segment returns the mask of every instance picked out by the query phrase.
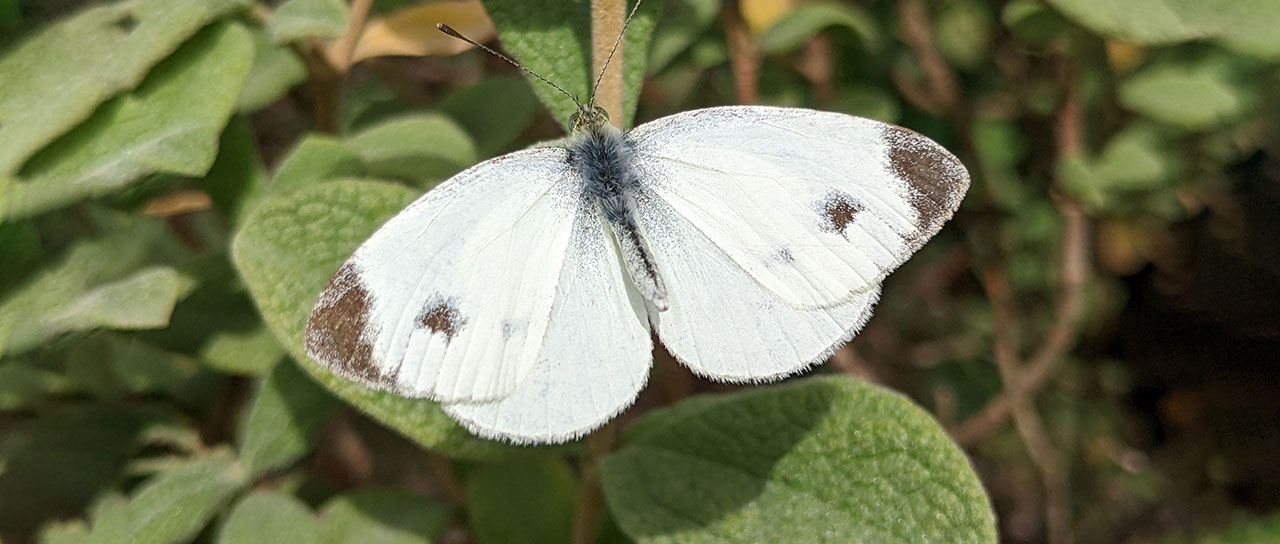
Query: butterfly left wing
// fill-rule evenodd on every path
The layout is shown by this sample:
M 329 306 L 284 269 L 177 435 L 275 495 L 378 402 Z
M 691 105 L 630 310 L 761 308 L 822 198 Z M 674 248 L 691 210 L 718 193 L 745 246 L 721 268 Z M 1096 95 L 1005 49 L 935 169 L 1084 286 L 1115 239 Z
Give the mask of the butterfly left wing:
M 800 308 L 827 308 L 874 289 L 885 276 L 934 235 L 957 208 L 969 184 L 967 172 L 955 157 L 931 140 L 904 128 L 842 114 L 803 109 L 754 106 L 730 106 L 685 112 L 646 123 L 629 133 L 645 189 L 658 197 L 769 292 L 786 303 Z
M 651 362 L 651 341 L 644 301 L 629 285 L 619 261 L 616 241 L 604 228 L 600 215 L 592 208 L 583 207 L 577 214 L 568 255 L 559 276 L 556 301 L 536 365 L 527 379 L 505 398 L 481 403 L 446 403 L 442 407 L 471 431 L 485 437 L 500 437 L 519 443 L 562 442 L 585 434 L 600 426 L 632 404 L 646 382 Z

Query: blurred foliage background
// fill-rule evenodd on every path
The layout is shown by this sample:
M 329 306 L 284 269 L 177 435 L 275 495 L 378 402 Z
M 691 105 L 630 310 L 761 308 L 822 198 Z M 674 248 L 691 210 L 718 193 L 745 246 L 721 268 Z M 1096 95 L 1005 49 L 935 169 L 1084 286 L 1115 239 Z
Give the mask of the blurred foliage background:
M 975 180 L 959 214 L 934 241 L 888 279 L 876 316 L 819 374 L 845 374 L 901 392 L 929 411 L 932 420 L 886 392 L 837 377 L 799 379 L 798 385 L 744 390 L 695 379 L 659 350 L 653 380 L 634 409 L 586 443 L 525 450 L 472 438 L 431 404 L 375 393 L 328 375 L 304 357 L 300 328 L 321 286 L 356 244 L 425 189 L 481 160 L 558 137 L 572 105 L 503 62 L 434 31 L 439 20 L 499 47 L 570 91 L 585 96 L 601 32 L 611 46 L 622 1 L 208 0 L 0 0 L 0 538 L 7 542 L 506 542 L 751 541 L 760 519 L 797 542 L 906 523 L 906 541 L 989 541 L 989 499 L 1002 542 L 1280 543 L 1280 247 L 1272 235 L 1280 230 L 1280 3 L 1273 0 L 647 0 L 628 35 L 614 119 L 641 122 L 696 107 L 735 103 L 801 106 L 871 117 L 924 132 L 961 156 Z M 695 471 L 663 473 L 645 452 L 682 435 L 678 414 L 724 430 L 722 436 L 689 438 L 727 456 L 793 431 L 796 422 L 772 415 L 824 398 L 806 425 L 824 444 L 781 448 L 762 487 L 698 495 Z M 926 468 L 920 475 L 887 461 L 870 468 L 845 458 L 886 448 L 917 452 Z M 680 498 L 693 525 L 661 520 L 645 497 Z M 753 502 L 787 485 L 820 499 L 830 513 L 795 497 Z M 967 483 L 972 474 L 942 430 L 967 454 L 986 493 Z M 924 489 L 919 497 L 884 498 L 895 486 Z M 881 484 L 852 484 L 863 470 L 886 478 Z M 703 510 L 718 498 L 751 508 Z M 955 485 L 956 504 L 927 490 Z M 911 422 L 900 435 L 882 430 L 889 420 Z M 927 525 L 953 515 L 951 530 Z M 721 403 L 683 398 L 711 392 Z

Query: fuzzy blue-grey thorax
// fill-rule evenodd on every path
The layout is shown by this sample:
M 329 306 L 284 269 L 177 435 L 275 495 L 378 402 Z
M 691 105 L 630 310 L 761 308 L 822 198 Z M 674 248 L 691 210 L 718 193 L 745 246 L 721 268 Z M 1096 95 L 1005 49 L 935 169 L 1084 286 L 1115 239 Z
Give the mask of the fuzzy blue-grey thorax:
M 635 209 L 640 185 L 633 146 L 624 133 L 609 123 L 607 114 L 599 106 L 580 109 L 571 119 L 572 131 L 567 140 L 568 160 L 573 170 L 580 173 L 584 200 L 595 204 L 613 232 L 631 279 L 642 295 L 660 310 L 667 308 L 665 287 L 638 226 Z

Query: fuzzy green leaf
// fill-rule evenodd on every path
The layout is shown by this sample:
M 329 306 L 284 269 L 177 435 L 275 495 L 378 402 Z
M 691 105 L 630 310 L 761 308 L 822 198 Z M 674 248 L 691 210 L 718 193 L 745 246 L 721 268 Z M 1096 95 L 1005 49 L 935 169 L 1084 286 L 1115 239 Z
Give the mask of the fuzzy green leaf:
M 116 190 L 148 174 L 161 173 L 192 176 L 205 174 L 216 156 L 218 138 L 233 109 L 252 58 L 251 37 L 244 28 L 234 24 L 218 24 L 198 34 L 152 71 L 140 87 L 103 105 L 90 119 L 34 156 L 21 170 L 19 178 L 6 184 L 0 179 L 0 217 L 30 215 Z
M 112 501 L 96 509 L 88 541 L 97 544 L 128 542 L 136 544 L 162 544 L 190 539 L 208 522 L 227 499 L 247 483 L 246 475 L 228 451 L 220 450 L 201 458 L 166 468 L 143 484 L 128 500 Z
M 136 86 L 151 67 L 167 56 L 185 40 L 210 21 L 248 4 L 248 0 L 134 0 L 89 8 L 38 31 L 17 45 L 0 59 L 0 116 L 0 177 L 15 173 L 27 158 L 57 137 L 88 117 L 98 105 L 119 92 Z
M 336 38 L 346 33 L 348 25 L 348 13 L 346 3 L 342 0 L 288 0 L 277 8 L 271 17 L 267 30 L 278 44 L 312 37 L 323 38 Z
M 1280 24 L 1280 3 L 1269 0 L 1049 0 L 1049 3 L 1071 19 L 1097 33 L 1141 44 L 1152 45 L 1166 44 L 1197 39 L 1215 39 L 1235 51 L 1271 60 L 1280 59 L 1280 34 L 1274 31 Z
M 424 186 L 447 178 L 476 162 L 476 149 L 471 139 L 463 129 L 446 116 L 435 114 L 419 114 L 393 118 L 368 127 L 346 139 L 346 146 L 360 157 L 365 166 L 366 174 L 374 177 L 400 179 Z
M 603 485 L 610 508 L 623 530 L 640 542 L 996 542 L 996 528 L 990 504 L 967 458 L 928 414 L 897 393 L 842 377 L 799 381 L 735 394 L 693 398 L 666 410 L 652 412 L 624 435 L 624 446 L 601 462 Z
M 502 46 L 527 67 L 552 81 L 585 103 L 597 75 L 592 69 L 591 48 L 590 2 L 586 0 L 569 0 L 551 3 L 530 2 L 526 0 L 488 0 L 485 6 L 496 26 Z M 623 128 L 631 126 L 644 73 L 646 53 L 660 2 L 645 2 L 637 13 L 628 28 L 621 52 L 624 59 L 624 80 L 623 119 L 612 120 Z M 569 128 L 569 118 L 577 110 L 572 100 L 542 82 L 530 80 L 533 90 L 563 127 Z
M 762 51 L 772 54 L 784 53 L 799 47 L 802 43 L 825 29 L 833 26 L 846 28 L 852 31 L 868 51 L 876 51 L 880 46 L 881 38 L 876 21 L 867 12 L 851 4 L 829 1 L 802 4 L 770 27 L 759 39 L 759 45 Z
M 268 196 L 248 214 L 232 245 L 233 259 L 267 324 L 303 368 L 335 394 L 377 420 L 429 448 L 454 456 L 494 458 L 517 449 L 474 437 L 443 412 L 436 403 L 421 399 L 412 399 L 372 389 L 337 376 L 307 357 L 303 341 L 305 324 L 314 304 L 330 277 L 364 239 L 418 196 L 416 191 L 402 186 L 370 181 L 342 180 L 311 186 L 285 194 Z
M 155 258 L 147 252 L 162 246 L 168 241 L 162 225 L 150 220 L 116 217 L 104 225 L 111 233 L 101 238 L 84 238 L 65 250 L 59 258 L 0 296 L 0 353 L 19 353 L 38 346 L 61 333 L 104 327 L 136 329 L 165 326 L 176 301 L 186 294 L 190 284 L 170 267 L 154 266 L 140 269 Z
M 243 424 L 239 450 L 241 462 L 250 475 L 257 476 L 269 471 L 285 467 L 301 458 L 309 451 L 320 429 L 328 420 L 338 406 L 334 399 L 289 361 L 277 365 L 262 382 L 249 409 L 247 418 Z
M 1208 63 L 1194 65 L 1166 64 L 1152 66 L 1128 77 L 1120 84 L 1119 99 L 1125 107 L 1156 120 L 1191 130 L 1205 130 L 1241 118 L 1254 101 L 1246 89 L 1230 80 L 1220 68 Z
M 323 542 L 321 528 L 315 517 L 304 503 L 294 497 L 274 491 L 256 490 L 239 501 L 229 512 L 219 531 L 217 540 L 218 544 L 319 544 Z
M 438 501 L 399 490 L 387 489 L 364 489 L 331 499 L 320 511 L 324 526 L 325 541 L 334 543 L 357 542 L 364 544 L 429 544 L 434 536 L 443 531 L 451 517 L 450 508 Z
M 474 85 L 455 91 L 444 98 L 438 106 L 439 110 L 456 120 L 470 134 L 481 156 L 492 156 L 507 149 L 531 124 L 539 110 L 537 98 L 523 79 L 513 76 L 498 76 L 485 79 Z
M 714 21 L 721 10 L 722 0 L 666 0 L 660 22 L 654 29 L 649 55 L 648 73 L 653 74 L 665 67 L 699 38 Z
M 265 32 L 253 30 L 255 52 L 254 59 L 238 100 L 237 110 L 241 112 L 252 112 L 271 104 L 282 97 L 294 86 L 306 79 L 308 70 L 300 57 L 290 48 L 273 43 Z
M 529 544 L 544 543 L 553 544 L 571 541 L 575 506 L 577 502 L 577 484 L 573 473 L 562 458 L 546 458 L 482 466 L 469 476 L 467 484 L 467 502 L 478 544 Z
M 231 118 L 220 139 L 217 158 L 201 182 L 202 187 L 210 196 L 216 209 L 234 223 L 238 222 L 244 211 L 245 204 L 255 199 L 263 190 L 268 178 L 263 162 L 258 152 L 251 127 L 245 118 L 239 116 Z

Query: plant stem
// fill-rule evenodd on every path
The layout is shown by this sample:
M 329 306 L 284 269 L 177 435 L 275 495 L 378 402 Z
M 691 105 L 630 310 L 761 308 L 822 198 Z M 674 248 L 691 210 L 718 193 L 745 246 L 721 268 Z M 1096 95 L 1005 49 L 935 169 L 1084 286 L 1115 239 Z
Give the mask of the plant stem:
M 627 12 L 627 0 L 591 0 L 591 30 L 593 69 L 588 84 L 594 84 L 595 78 L 599 75 L 622 31 Z M 622 129 L 623 111 L 623 99 L 625 44 L 624 40 L 618 46 L 607 72 L 603 74 L 595 96 L 595 103 L 606 110 L 612 122 Z
M 589 544 L 597 541 L 604 510 L 604 499 L 600 481 L 599 460 L 611 450 L 616 436 L 615 426 L 610 422 L 595 432 L 587 439 L 588 451 L 581 473 L 578 502 L 575 514 L 572 537 L 572 544 Z

